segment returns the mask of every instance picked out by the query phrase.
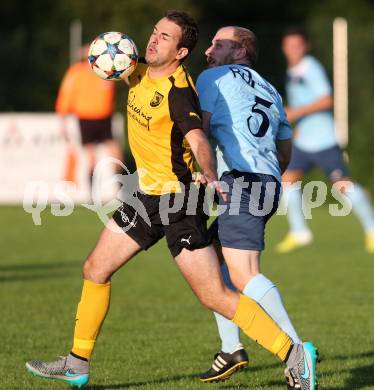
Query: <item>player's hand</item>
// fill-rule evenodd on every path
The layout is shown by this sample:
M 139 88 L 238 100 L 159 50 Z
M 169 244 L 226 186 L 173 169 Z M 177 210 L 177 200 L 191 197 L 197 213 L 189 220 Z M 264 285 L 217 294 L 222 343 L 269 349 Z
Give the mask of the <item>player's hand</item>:
M 201 184 L 205 185 L 214 189 L 222 198 L 225 203 L 227 202 L 228 198 L 228 194 L 223 189 L 220 183 L 215 175 L 204 174 L 200 174 L 199 179 L 198 179 Z
M 212 181 L 208 183 L 208 186 L 214 188 L 216 192 L 220 195 L 225 203 L 228 201 L 228 196 L 227 192 L 224 191 L 219 181 Z
M 287 116 L 288 121 L 291 123 L 293 123 L 297 121 L 300 117 L 300 116 L 297 109 L 294 109 L 289 107 L 285 107 L 285 111 Z

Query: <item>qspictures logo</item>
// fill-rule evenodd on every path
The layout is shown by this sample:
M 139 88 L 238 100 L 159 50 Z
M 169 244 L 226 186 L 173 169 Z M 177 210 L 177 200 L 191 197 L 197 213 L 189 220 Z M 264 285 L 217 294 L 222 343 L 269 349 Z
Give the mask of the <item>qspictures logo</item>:
M 140 218 L 150 226 L 151 222 L 146 206 L 143 202 L 144 194 L 139 187 L 139 178 L 147 174 L 146 170 L 141 170 L 131 173 L 121 161 L 109 157 L 103 159 L 97 164 L 93 176 L 93 183 L 90 203 L 77 204 L 95 213 L 104 225 L 108 225 L 112 213 L 118 209 L 124 224 L 122 230 L 126 231 L 137 224 Z M 213 187 L 207 186 L 204 194 L 203 209 L 204 213 L 209 216 L 218 216 L 227 211 L 231 215 L 238 215 L 240 211 L 238 199 L 240 199 L 244 190 L 251 193 L 248 207 L 251 214 L 257 216 L 267 216 L 278 204 L 278 197 L 273 183 L 247 182 L 240 177 L 234 181 L 230 189 L 226 182 L 220 180 L 219 184 L 224 192 L 230 192 L 230 200 L 225 203 L 215 204 L 215 191 Z M 26 213 L 30 214 L 35 225 L 42 225 L 42 214 L 50 204 L 52 215 L 61 217 L 71 215 L 76 205 L 70 195 L 77 187 L 75 183 L 65 181 L 57 182 L 54 191 L 54 195 L 57 201 L 50 203 L 48 197 L 48 186 L 43 181 L 30 181 L 24 191 L 23 207 Z M 305 219 L 312 219 L 312 210 L 321 206 L 329 199 L 328 209 L 331 216 L 346 216 L 352 211 L 352 204 L 348 196 L 340 191 L 336 185 L 329 187 L 323 182 L 319 181 L 312 181 L 302 186 L 301 182 L 292 183 L 290 191 L 302 191 L 302 210 Z M 200 193 L 199 189 L 200 183 L 192 183 L 187 188 L 183 183 L 173 182 L 163 183 L 158 206 L 158 213 L 164 226 L 170 223 L 170 216 L 184 208 L 187 215 L 196 215 Z M 102 194 L 102 184 L 101 176 L 106 169 L 107 164 L 118 164 L 125 174 L 114 174 L 110 180 L 118 185 L 118 192 L 111 200 L 104 202 Z M 288 205 L 286 199 L 282 199 L 276 213 L 280 215 L 287 215 Z M 169 188 L 175 188 L 177 184 L 181 191 L 176 197 Z M 132 211 L 131 217 L 125 210 L 124 205 L 129 205 Z M 350 192 L 354 191 L 354 187 L 347 184 L 345 191 Z M 115 230 L 121 231 L 118 225 Z M 329 190 L 331 195 L 327 198 Z

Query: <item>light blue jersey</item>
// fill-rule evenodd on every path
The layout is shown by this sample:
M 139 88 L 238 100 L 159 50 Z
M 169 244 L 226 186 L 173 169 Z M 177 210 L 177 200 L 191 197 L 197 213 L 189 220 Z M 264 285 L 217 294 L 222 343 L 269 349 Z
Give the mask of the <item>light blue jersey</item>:
M 242 172 L 251 172 L 272 175 L 281 181 L 281 174 L 277 154 L 275 141 L 290 139 L 292 135 L 292 131 L 286 118 L 281 98 L 274 87 L 248 66 L 235 64 L 210 68 L 201 73 L 196 83 L 202 111 L 211 112 L 210 131 L 210 136 L 217 158 L 218 173 L 221 177 L 223 172 L 235 169 Z
M 325 71 L 323 67 L 314 57 L 307 55 L 295 66 L 288 68 L 286 88 L 288 104 L 292 109 L 311 104 L 323 96 L 332 95 L 331 87 Z M 306 116 L 298 120 L 295 127 L 298 131 L 294 141 L 295 145 L 299 148 L 307 152 L 318 152 L 335 146 L 337 142 L 333 117 L 330 110 L 314 113 Z

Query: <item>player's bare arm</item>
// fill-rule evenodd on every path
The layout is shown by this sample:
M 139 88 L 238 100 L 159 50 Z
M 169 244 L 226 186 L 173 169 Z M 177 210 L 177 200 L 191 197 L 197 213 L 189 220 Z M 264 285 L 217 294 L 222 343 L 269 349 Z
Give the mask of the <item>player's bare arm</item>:
M 197 161 L 203 172 L 204 177 L 205 177 L 208 183 L 218 180 L 217 175 L 215 159 L 212 152 L 211 147 L 202 129 L 192 129 L 185 136 L 187 140 L 191 147 L 193 153 Z
M 333 99 L 331 95 L 327 95 L 322 97 L 310 104 L 301 107 L 295 108 L 286 107 L 285 110 L 287 114 L 287 118 L 291 124 L 292 123 L 303 117 L 314 113 L 331 109 L 333 104 Z
M 193 153 L 198 163 L 202 170 L 203 174 L 200 180 L 201 183 L 210 185 L 214 187 L 218 193 L 220 193 L 224 200 L 226 201 L 228 195 L 224 193 L 218 181 L 217 172 L 216 162 L 211 147 L 207 138 L 203 130 L 201 129 L 192 129 L 187 133 L 185 137 L 189 143 L 191 147 Z

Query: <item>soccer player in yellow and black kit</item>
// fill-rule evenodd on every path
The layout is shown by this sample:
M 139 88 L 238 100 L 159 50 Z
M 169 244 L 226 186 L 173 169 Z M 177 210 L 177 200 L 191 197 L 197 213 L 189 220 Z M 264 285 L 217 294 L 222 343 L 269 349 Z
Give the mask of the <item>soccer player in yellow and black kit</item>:
M 214 187 L 222 198 L 226 197 L 218 183 L 214 157 L 203 130 L 199 105 L 195 90 L 189 75 L 181 63 L 190 53 L 197 41 L 198 30 L 193 18 L 181 11 L 169 11 L 155 26 L 147 46 L 146 57 L 147 65 L 140 65 L 131 76 L 127 110 L 130 145 L 140 174 L 139 185 L 141 190 L 138 197 L 147 214 L 141 218 L 136 210 L 124 202 L 103 230 L 95 247 L 86 260 L 83 269 L 84 280 L 82 294 L 77 311 L 72 351 L 68 355 L 50 363 L 39 361 L 26 362 L 27 369 L 37 377 L 57 379 L 81 388 L 89 381 L 89 363 L 99 332 L 109 308 L 112 275 L 138 252 L 151 246 L 164 236 L 179 269 L 202 304 L 232 320 L 249 336 L 289 365 L 297 365 L 293 342 L 253 300 L 225 287 L 220 275 L 219 263 L 208 234 L 201 199 L 204 194 L 198 191 L 192 181 L 193 168 L 193 154 L 202 170 L 202 182 Z M 169 213 L 165 219 L 164 209 L 182 200 L 179 211 Z M 187 199 L 191 192 L 198 193 L 193 213 Z

